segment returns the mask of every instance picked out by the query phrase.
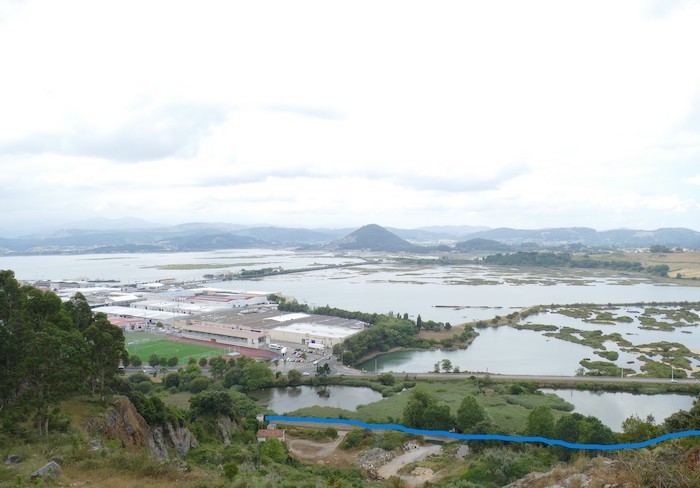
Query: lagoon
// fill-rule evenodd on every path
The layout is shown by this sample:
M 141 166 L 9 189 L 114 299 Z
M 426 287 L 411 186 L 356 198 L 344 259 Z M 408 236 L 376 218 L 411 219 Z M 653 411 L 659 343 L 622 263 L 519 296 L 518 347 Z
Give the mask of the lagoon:
M 260 405 L 273 411 L 278 414 L 289 413 L 299 409 L 314 406 L 324 406 L 340 408 L 351 411 L 356 410 L 358 406 L 375 402 L 383 399 L 381 394 L 367 387 L 354 387 L 333 385 L 326 387 L 330 395 L 326 397 L 318 394 L 323 388 L 319 386 L 309 386 L 283 387 L 273 388 L 251 392 L 247 394 Z
M 687 395 L 673 394 L 667 394 L 647 395 L 622 392 L 610 392 L 588 391 L 569 389 L 540 389 L 544 393 L 553 393 L 574 405 L 574 412 L 587 416 L 595 416 L 614 431 L 621 432 L 623 421 L 634 414 L 644 420 L 648 415 L 652 415 L 656 423 L 661 423 L 664 419 L 680 410 L 688 410 L 692 407 L 695 397 Z

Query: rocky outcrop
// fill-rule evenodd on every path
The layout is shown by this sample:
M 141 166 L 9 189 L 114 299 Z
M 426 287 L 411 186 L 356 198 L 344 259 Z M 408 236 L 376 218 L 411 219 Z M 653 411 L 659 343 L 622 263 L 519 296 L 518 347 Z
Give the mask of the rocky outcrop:
M 123 447 L 133 450 L 147 448 L 154 457 L 161 460 L 169 460 L 171 455 L 184 456 L 190 449 L 198 446 L 198 441 L 186 427 L 174 426 L 168 421 L 162 426 L 150 427 L 128 398 L 122 398 L 113 403 L 113 408 L 109 410 L 101 421 L 93 423 L 93 427 L 96 432 L 109 439 L 115 439 L 120 441 Z
M 541 473 L 531 473 L 503 488 L 586 488 L 591 487 L 614 488 L 633 488 L 628 483 L 619 481 L 617 469 L 621 467 L 619 463 L 603 457 L 593 459 L 584 466 L 557 467 L 547 472 Z
M 129 399 L 124 397 L 116 401 L 111 409 L 105 414 L 103 423 L 97 425 L 97 432 L 109 439 L 115 439 L 120 441 L 123 447 L 132 450 L 137 450 L 146 447 L 150 431 L 149 427 L 145 420 L 138 412 Z
M 225 416 L 222 416 L 217 419 L 217 426 L 219 430 L 222 439 L 225 445 L 230 445 L 230 432 L 234 429 L 235 425 L 229 417 Z
M 150 429 L 148 440 L 148 446 L 152 455 L 158 459 L 162 460 L 166 460 L 170 459 L 170 451 L 174 449 L 176 456 L 180 457 L 186 455 L 191 448 L 198 447 L 198 441 L 190 431 L 184 427 L 174 427 L 171 423 L 167 423 L 160 427 L 155 427 Z
M 31 474 L 31 479 L 53 477 L 59 477 L 61 473 L 60 465 L 54 461 L 50 462 Z

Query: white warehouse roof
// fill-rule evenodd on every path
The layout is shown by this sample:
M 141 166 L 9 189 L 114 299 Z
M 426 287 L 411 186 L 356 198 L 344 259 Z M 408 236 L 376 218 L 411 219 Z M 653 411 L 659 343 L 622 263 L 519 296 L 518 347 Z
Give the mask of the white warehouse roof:
M 360 332 L 360 330 L 346 327 L 332 326 L 314 323 L 306 323 L 302 322 L 276 327 L 271 330 L 290 332 L 301 334 L 307 334 L 319 337 L 323 337 L 341 339 L 345 338 Z

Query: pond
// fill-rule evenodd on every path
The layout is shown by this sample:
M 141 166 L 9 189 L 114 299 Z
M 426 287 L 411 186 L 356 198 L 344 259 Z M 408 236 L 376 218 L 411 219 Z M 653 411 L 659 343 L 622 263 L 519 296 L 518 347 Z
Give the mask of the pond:
M 596 417 L 615 432 L 622 432 L 622 424 L 624 420 L 635 414 L 644 420 L 649 414 L 654 417 L 656 423 L 662 423 L 665 418 L 681 410 L 687 410 L 691 408 L 695 397 L 689 395 L 673 394 L 659 394 L 655 395 L 635 394 L 624 392 L 606 392 L 569 389 L 540 389 L 544 393 L 553 393 L 575 406 L 574 411 L 583 415 Z
M 356 410 L 358 406 L 375 402 L 383 399 L 381 394 L 367 387 L 355 387 L 334 385 L 326 387 L 330 396 L 322 396 L 317 393 L 324 388 L 313 386 L 281 387 L 252 392 L 248 395 L 260 405 L 271 410 L 280 415 L 306 407 L 319 406 L 336 407 L 351 411 Z

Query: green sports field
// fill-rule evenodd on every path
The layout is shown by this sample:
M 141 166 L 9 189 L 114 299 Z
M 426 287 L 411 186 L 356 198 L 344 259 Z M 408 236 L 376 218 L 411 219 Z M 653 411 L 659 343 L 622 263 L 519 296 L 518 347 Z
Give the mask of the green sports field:
M 174 356 L 179 357 L 179 364 L 187 364 L 189 358 L 192 357 L 198 360 L 202 357 L 213 357 L 220 356 L 226 352 L 224 349 L 202 345 L 185 343 L 167 339 L 167 336 L 158 335 L 144 332 L 125 333 L 125 340 L 126 348 L 130 356 L 135 355 L 139 356 L 144 363 L 147 363 L 150 356 L 155 353 L 159 356 L 168 358 Z

